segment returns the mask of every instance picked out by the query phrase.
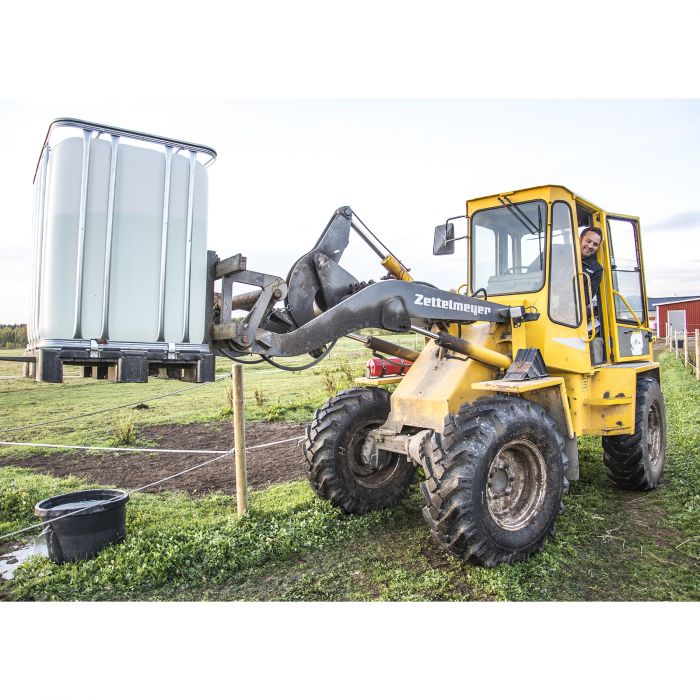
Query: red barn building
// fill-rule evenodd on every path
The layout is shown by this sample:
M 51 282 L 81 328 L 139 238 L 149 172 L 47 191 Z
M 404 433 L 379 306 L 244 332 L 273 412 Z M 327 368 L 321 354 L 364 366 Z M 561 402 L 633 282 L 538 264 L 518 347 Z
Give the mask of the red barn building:
M 656 304 L 657 316 L 657 333 L 659 337 L 667 337 L 667 334 L 672 334 L 675 329 L 680 333 L 687 331 L 689 335 L 694 333 L 696 329 L 700 329 L 700 297 L 670 301 Z

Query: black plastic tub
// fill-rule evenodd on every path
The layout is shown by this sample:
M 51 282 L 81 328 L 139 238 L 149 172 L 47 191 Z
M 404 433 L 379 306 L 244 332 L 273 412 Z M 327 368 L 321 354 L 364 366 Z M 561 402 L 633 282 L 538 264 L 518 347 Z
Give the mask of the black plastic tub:
M 49 559 L 56 563 L 73 562 L 93 556 L 110 544 L 121 542 L 126 537 L 126 504 L 129 497 L 124 491 L 113 489 L 96 489 L 73 492 L 56 496 L 43 500 L 36 504 L 34 511 L 37 516 L 45 521 L 88 507 L 80 513 L 63 518 L 47 525 L 46 538 Z

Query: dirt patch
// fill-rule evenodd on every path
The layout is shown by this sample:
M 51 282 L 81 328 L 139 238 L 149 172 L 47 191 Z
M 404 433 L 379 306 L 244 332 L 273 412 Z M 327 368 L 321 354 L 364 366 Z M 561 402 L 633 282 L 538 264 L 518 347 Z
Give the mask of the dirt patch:
M 677 545 L 684 539 L 684 533 L 669 527 L 665 527 L 661 525 L 666 519 L 666 514 L 657 501 L 659 492 L 649 492 L 619 491 L 618 497 L 624 511 L 626 520 L 625 530 L 631 531 L 636 539 L 645 539 L 665 552 L 665 556 L 676 562 L 687 561 L 687 557 L 676 550 Z
M 128 488 L 142 486 L 212 458 L 217 455 L 196 454 L 107 452 L 74 451 L 0 460 L 0 466 L 19 466 L 35 470 L 40 473 L 58 476 L 75 475 L 93 483 Z M 271 447 L 248 451 L 247 457 L 248 485 L 252 490 L 259 490 L 274 484 L 306 478 L 301 448 L 296 440 Z M 169 449 L 195 449 L 226 450 L 233 446 L 232 427 L 227 423 L 196 423 L 187 425 L 165 425 L 144 427 L 139 430 L 139 438 Z M 235 468 L 233 456 L 228 456 L 208 465 L 151 488 L 147 492 L 182 490 L 194 495 L 201 495 L 214 491 L 235 494 Z M 246 439 L 248 448 L 303 435 L 305 425 L 272 422 L 251 422 L 246 425 Z

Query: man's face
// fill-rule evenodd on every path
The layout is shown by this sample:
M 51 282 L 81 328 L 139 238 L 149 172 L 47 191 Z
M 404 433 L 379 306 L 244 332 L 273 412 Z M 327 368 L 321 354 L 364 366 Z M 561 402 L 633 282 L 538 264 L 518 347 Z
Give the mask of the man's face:
M 601 240 L 600 236 L 593 232 L 586 232 L 580 239 L 582 257 L 588 258 L 595 255 L 600 245 Z

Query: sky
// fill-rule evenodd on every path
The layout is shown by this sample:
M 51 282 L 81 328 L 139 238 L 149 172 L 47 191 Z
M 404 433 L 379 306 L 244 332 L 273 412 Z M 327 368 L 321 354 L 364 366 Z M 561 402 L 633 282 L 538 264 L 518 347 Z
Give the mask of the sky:
M 648 296 L 700 295 L 700 248 L 695 237 L 700 233 L 697 164 L 700 160 L 700 101 L 691 99 L 527 99 L 233 98 L 87 98 L 83 95 L 43 99 L 18 98 L 0 100 L 0 129 L 11 136 L 4 148 L 7 165 L 0 172 L 3 224 L 0 228 L 0 323 L 24 323 L 28 313 L 33 174 L 49 122 L 60 116 L 70 116 L 208 145 L 219 153 L 209 170 L 209 217 L 208 246 L 223 258 L 240 252 L 247 256 L 249 269 L 285 276 L 294 261 L 312 247 L 335 209 L 346 204 L 410 267 L 415 278 L 449 288 L 466 281 L 466 243 L 458 243 L 455 256 L 432 258 L 433 228 L 447 218 L 463 214 L 468 198 L 548 183 L 562 184 L 607 210 L 641 217 Z M 358 279 L 378 278 L 383 272 L 367 249 L 342 259 Z

